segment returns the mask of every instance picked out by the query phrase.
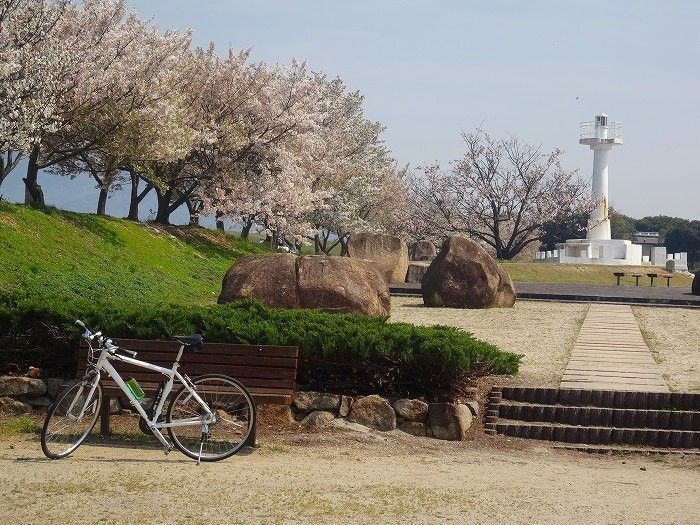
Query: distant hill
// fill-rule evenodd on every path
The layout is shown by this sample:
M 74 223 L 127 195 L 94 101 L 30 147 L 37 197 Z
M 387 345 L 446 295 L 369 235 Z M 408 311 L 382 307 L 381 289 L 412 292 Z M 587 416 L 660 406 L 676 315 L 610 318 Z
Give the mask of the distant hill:
M 165 227 L 94 215 L 62 211 L 52 208 L 38 209 L 2 202 L 0 206 L 0 294 L 46 296 L 57 298 L 93 298 L 102 302 L 158 302 L 211 304 L 216 301 L 224 273 L 236 259 L 247 254 L 268 252 L 262 246 L 219 232 L 197 227 Z

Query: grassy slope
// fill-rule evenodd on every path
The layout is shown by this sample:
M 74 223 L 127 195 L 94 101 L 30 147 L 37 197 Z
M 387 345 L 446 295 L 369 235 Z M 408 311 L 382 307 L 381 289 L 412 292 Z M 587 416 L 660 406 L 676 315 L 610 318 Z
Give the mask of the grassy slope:
M 525 282 L 572 283 L 604 284 L 613 285 L 617 283 L 613 272 L 620 271 L 641 273 L 640 285 L 648 286 L 650 281 L 645 273 L 652 272 L 666 272 L 661 268 L 647 266 L 643 267 L 617 267 L 593 265 L 553 264 L 528 262 L 513 262 L 501 261 L 503 267 L 514 281 Z M 676 273 L 671 281 L 671 286 L 690 287 L 692 282 L 692 277 Z M 634 285 L 635 281 L 633 277 L 624 277 L 621 282 L 627 285 Z M 655 286 L 666 286 L 666 279 L 655 279 Z
M 15 294 L 49 295 L 53 297 L 73 297 L 98 298 L 103 301 L 160 302 L 211 304 L 216 300 L 224 273 L 236 258 L 247 254 L 267 251 L 258 245 L 203 228 L 157 227 L 114 218 L 68 212 L 51 209 L 41 210 L 0 202 L 0 291 Z

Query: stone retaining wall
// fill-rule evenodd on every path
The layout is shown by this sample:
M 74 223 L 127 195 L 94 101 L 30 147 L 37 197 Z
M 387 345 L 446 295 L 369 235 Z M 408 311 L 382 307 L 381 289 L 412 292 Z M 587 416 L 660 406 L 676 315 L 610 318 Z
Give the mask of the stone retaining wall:
M 300 391 L 295 394 L 292 405 L 293 415 L 303 428 L 316 429 L 330 426 L 345 427 L 361 426 L 381 431 L 389 431 L 398 429 L 414 436 L 431 437 L 447 440 L 460 440 L 464 439 L 475 417 L 479 417 L 479 406 L 477 401 L 468 401 L 464 403 L 428 403 L 419 399 L 397 399 L 392 401 L 377 395 L 356 397 L 308 391 Z

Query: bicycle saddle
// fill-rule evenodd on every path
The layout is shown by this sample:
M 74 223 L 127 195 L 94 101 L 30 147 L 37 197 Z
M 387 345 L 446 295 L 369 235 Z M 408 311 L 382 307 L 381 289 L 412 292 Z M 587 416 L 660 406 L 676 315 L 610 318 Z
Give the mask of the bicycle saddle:
M 184 351 L 190 353 L 195 353 L 202 349 L 203 338 L 201 334 L 193 334 L 189 336 L 179 336 L 181 335 L 172 336 L 172 338 L 180 343 L 185 346 Z

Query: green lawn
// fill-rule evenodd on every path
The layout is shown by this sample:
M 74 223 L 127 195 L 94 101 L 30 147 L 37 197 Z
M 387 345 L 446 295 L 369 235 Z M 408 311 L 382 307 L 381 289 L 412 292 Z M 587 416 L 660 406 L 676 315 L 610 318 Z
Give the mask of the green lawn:
M 7 203 L 0 203 L 0 291 L 13 295 L 50 296 L 60 298 L 93 298 L 102 302 L 162 302 L 208 304 L 216 302 L 224 273 L 238 257 L 248 254 L 267 252 L 265 248 L 255 243 L 243 241 L 233 236 L 197 227 L 167 227 L 137 223 L 121 219 L 62 211 L 51 208 L 41 210 Z
M 558 283 L 616 284 L 616 278 L 612 273 L 617 271 L 638 272 L 644 276 L 640 279 L 640 285 L 648 286 L 650 280 L 645 274 L 649 272 L 665 272 L 663 269 L 649 266 L 637 267 L 628 266 L 620 267 L 589 265 L 555 264 L 528 262 L 516 262 L 500 261 L 500 263 L 515 282 Z M 692 277 L 677 273 L 671 281 L 672 286 L 690 288 L 692 281 Z M 624 277 L 621 282 L 627 285 L 634 285 L 635 279 L 631 277 Z M 655 286 L 666 286 L 666 279 L 655 279 Z

